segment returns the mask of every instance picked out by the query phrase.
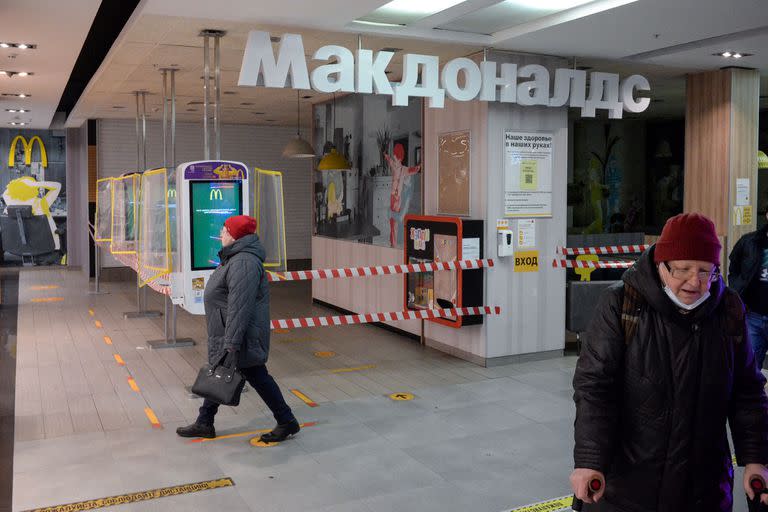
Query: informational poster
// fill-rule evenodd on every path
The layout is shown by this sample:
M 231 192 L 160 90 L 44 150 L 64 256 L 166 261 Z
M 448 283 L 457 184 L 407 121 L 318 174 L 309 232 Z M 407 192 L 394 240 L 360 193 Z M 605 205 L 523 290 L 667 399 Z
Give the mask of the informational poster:
M 504 138 L 504 188 L 505 216 L 523 218 L 552 216 L 552 168 L 553 134 L 540 132 L 519 132 L 505 129 Z
M 522 219 L 518 221 L 518 232 L 517 243 L 519 248 L 531 248 L 536 246 L 535 219 Z
M 470 212 L 470 131 L 439 134 L 438 143 L 438 214 L 468 216 Z
M 736 188 L 736 206 L 745 206 L 749 205 L 750 199 L 750 178 L 738 178 Z
M 480 238 L 462 238 L 462 258 L 465 260 L 469 260 L 480 259 Z
M 753 222 L 753 213 L 752 206 L 734 206 L 733 211 L 733 225 L 737 226 L 748 225 Z

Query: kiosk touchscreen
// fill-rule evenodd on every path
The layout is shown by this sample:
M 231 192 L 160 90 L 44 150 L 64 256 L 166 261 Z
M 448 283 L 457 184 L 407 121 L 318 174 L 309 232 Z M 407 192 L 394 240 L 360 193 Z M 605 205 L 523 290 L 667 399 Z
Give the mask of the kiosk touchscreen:
M 228 217 L 249 212 L 248 189 L 249 171 L 243 163 L 228 161 L 200 161 L 181 164 L 176 171 L 178 245 L 180 268 L 172 274 L 171 284 L 173 301 L 193 314 L 204 314 L 203 294 L 208 278 L 220 263 L 218 253 L 221 248 L 220 230 Z

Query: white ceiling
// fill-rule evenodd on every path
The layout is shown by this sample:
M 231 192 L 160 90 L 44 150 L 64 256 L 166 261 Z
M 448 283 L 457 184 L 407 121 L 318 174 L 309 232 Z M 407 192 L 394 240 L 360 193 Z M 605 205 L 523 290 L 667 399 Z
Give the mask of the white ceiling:
M 236 81 L 247 33 L 252 29 L 266 29 L 277 35 L 290 31 L 303 34 L 308 54 L 321 45 L 335 43 L 351 48 L 357 47 L 357 34 L 363 35 L 363 46 L 376 50 L 388 45 L 403 48 L 405 52 L 441 55 L 441 61 L 486 47 L 576 58 L 579 64 L 625 73 L 644 72 L 650 76 L 655 98 L 681 102 L 685 73 L 715 69 L 732 63 L 710 54 L 729 48 L 756 54 L 737 63 L 742 66 L 755 67 L 768 77 L 768 11 L 763 0 L 601 0 L 551 15 L 510 19 L 509 26 L 486 15 L 501 10 L 500 0 L 469 0 L 405 27 L 375 27 L 353 23 L 385 4 L 388 0 L 283 0 L 276 2 L 261 0 L 143 0 L 67 121 L 70 127 L 92 117 L 134 117 L 132 90 L 145 89 L 154 94 L 147 99 L 151 110 L 160 107 L 160 67 L 178 63 L 179 118 L 200 119 L 200 107 L 186 103 L 202 100 L 202 39 L 197 35 L 201 28 L 225 29 L 229 34 L 222 39 L 223 89 L 236 94 L 223 96 L 224 121 L 233 122 L 295 124 L 296 91 L 236 87 Z M 97 7 L 97 0 L 73 0 L 56 4 L 42 0 L 29 0 L 11 8 L 0 7 L 0 33 L 21 37 L 32 33 L 36 42 L 41 43 L 39 69 L 32 61 L 39 75 L 26 78 L 31 88 L 38 80 L 42 89 L 33 96 L 51 98 L 50 105 L 33 108 L 46 114 L 33 120 L 41 126 L 49 121 L 67 78 L 62 76 L 58 91 L 54 82 L 39 80 L 53 76 L 59 67 L 65 76 L 71 69 Z M 60 54 L 43 54 L 54 39 L 59 53 L 70 47 L 69 60 Z M 400 53 L 392 66 L 391 79 L 397 79 L 401 71 Z M 0 86 L 22 80 L 17 77 L 12 80 L 0 79 Z M 493 24 L 492 34 L 472 33 L 486 29 Z M 313 91 L 311 103 L 325 98 Z M 308 109 L 304 108 L 303 125 L 309 121 Z M 18 36 L 11 29 L 24 32 Z
M 0 96 L 0 128 L 12 128 L 9 123 L 16 121 L 28 123 L 24 128 L 49 128 L 54 115 L 73 68 L 100 4 L 100 0 L 70 0 L 54 2 L 47 0 L 0 1 L 0 42 L 32 43 L 38 45 L 36 50 L 0 49 L 0 69 L 34 72 L 33 76 L 8 78 L 0 74 L 0 93 L 31 94 L 30 98 L 20 99 Z M 8 113 L 5 109 L 20 109 L 31 110 L 23 114 Z

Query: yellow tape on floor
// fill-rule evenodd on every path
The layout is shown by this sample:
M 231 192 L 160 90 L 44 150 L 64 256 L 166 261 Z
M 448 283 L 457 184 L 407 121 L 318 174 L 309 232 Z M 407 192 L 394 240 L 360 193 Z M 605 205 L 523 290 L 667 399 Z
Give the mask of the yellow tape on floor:
M 231 487 L 235 485 L 234 481 L 230 478 L 222 478 L 222 479 L 206 481 L 127 494 L 74 503 L 49 507 L 28 510 L 24 512 L 75 512 L 126 504 L 166 497 L 192 493 L 220 488 Z
M 528 505 L 513 509 L 507 512 L 553 512 L 565 510 L 571 510 L 573 498 L 572 496 L 566 496 L 534 504 Z

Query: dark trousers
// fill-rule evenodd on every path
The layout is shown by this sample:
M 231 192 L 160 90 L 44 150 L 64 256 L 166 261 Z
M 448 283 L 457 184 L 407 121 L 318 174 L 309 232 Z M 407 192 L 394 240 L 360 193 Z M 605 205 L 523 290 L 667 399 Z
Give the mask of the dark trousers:
M 273 414 L 278 424 L 284 424 L 296 420 L 290 408 L 285 401 L 283 396 L 278 386 L 273 377 L 269 374 L 265 365 L 253 366 L 255 367 L 244 368 L 240 370 L 248 383 L 254 388 Z M 198 423 L 206 425 L 213 425 L 215 416 L 219 407 L 218 403 L 205 399 L 199 410 Z

